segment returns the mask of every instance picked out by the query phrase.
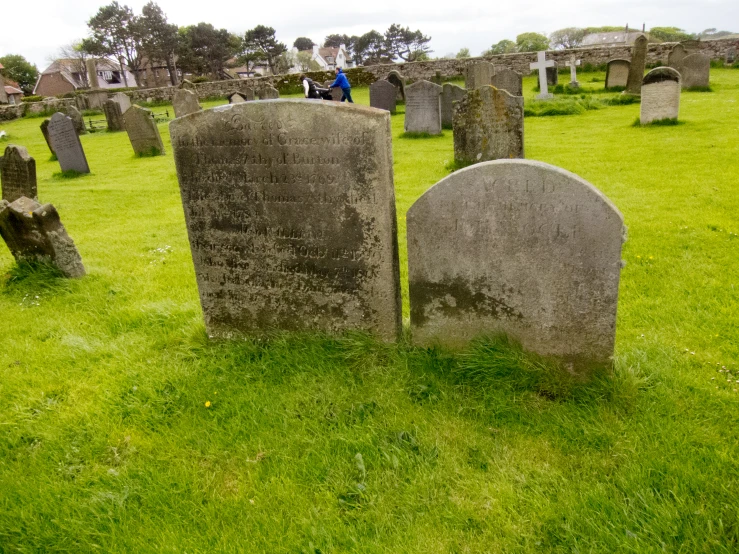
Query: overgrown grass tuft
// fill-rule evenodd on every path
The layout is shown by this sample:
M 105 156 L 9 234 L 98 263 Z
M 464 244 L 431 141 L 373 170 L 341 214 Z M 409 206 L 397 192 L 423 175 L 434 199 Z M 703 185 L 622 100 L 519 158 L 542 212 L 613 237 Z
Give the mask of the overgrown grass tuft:
M 404 139 L 439 139 L 444 138 L 445 134 L 443 132 L 437 135 L 431 134 L 427 132 L 404 132 L 398 137 Z
M 648 123 L 642 124 L 640 118 L 636 118 L 632 125 L 634 127 L 651 127 L 674 126 L 681 125 L 685 124 L 685 121 L 679 120 L 676 118 L 666 118 L 652 121 Z
M 75 170 L 67 170 L 53 173 L 51 177 L 54 180 L 66 180 L 87 177 L 91 176 L 93 174 L 79 172 Z M 54 159 L 57 157 L 53 156 L 51 157 Z

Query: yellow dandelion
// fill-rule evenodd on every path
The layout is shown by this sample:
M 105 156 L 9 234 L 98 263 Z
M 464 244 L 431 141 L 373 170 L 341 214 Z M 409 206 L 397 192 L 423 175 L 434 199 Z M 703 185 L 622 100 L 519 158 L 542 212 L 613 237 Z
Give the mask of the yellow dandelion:
M 204 405 L 205 405 L 206 409 L 207 408 L 211 407 L 211 403 L 210 401 L 206 401 Z

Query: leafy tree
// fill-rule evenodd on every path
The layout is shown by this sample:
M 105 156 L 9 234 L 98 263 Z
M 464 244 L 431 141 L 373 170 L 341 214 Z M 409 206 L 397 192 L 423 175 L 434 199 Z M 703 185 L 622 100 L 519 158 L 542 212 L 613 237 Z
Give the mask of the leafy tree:
M 705 30 L 698 34 L 698 38 L 705 39 L 716 39 L 731 35 L 736 34 L 736 33 L 729 31 L 719 31 L 715 28 L 711 28 Z
M 624 26 L 603 26 L 599 27 L 587 27 L 584 29 L 585 35 L 599 33 L 617 32 L 625 30 Z
M 240 50 L 241 43 L 239 38 L 232 35 L 225 29 L 215 29 L 212 24 L 202 22 L 195 25 L 179 29 L 180 41 L 180 66 L 185 70 L 198 74 L 209 73 L 214 80 L 222 77 L 227 61 Z
M 386 47 L 391 56 L 391 59 L 399 58 L 404 61 L 410 62 L 419 60 L 423 54 L 426 54 L 432 50 L 427 46 L 431 38 L 422 34 L 421 30 L 412 31 L 407 27 L 404 28 L 397 24 L 392 24 L 386 31 L 384 36 L 386 43 Z
M 10 54 L 0 58 L 0 65 L 4 66 L 4 69 L 0 71 L 4 77 L 17 82 L 25 94 L 30 95 L 38 78 L 39 71 L 35 65 L 30 63 L 21 55 Z
M 550 45 L 553 49 L 563 49 L 576 48 L 582 45 L 583 40 L 586 35 L 585 29 L 570 27 L 551 32 L 549 39 Z
M 320 65 L 316 61 L 312 59 L 312 52 L 303 51 L 299 51 L 296 56 L 296 65 L 298 69 L 302 72 L 311 71 L 316 71 L 320 70 Z
M 483 52 L 484 56 L 504 54 L 508 53 L 512 53 L 517 51 L 517 47 L 516 43 L 508 39 L 504 39 L 495 44 L 488 50 Z
M 372 30 L 358 38 L 354 46 L 355 50 L 355 61 L 359 64 L 367 65 L 372 64 L 389 63 L 391 60 L 391 55 L 386 45 L 385 37 L 375 30 Z
M 279 55 L 275 60 L 274 70 L 276 74 L 283 74 L 288 73 L 291 69 L 297 65 L 298 61 L 296 56 L 291 52 L 286 50 Z
M 58 59 L 62 59 L 71 60 L 71 64 L 73 72 L 79 74 L 82 87 L 86 88 L 89 87 L 88 77 L 86 67 L 86 61 L 89 56 L 82 47 L 82 40 L 78 40 L 70 43 L 59 48 L 55 57 L 51 57 L 48 61 L 52 62 Z
M 544 35 L 534 32 L 522 33 L 516 37 L 516 47 L 518 52 L 535 52 L 545 50 L 547 50 L 549 45 L 549 39 Z
M 276 69 L 276 63 L 279 56 L 288 50 L 285 44 L 277 41 L 274 28 L 259 25 L 245 33 L 244 41 L 248 48 L 260 51 L 263 55 L 263 59 L 267 61 L 272 74 L 277 74 Z
M 686 40 L 690 40 L 696 38 L 695 35 L 688 33 L 683 30 L 676 27 L 654 27 L 649 30 L 649 36 L 654 40 L 665 42 L 678 42 Z
M 248 43 L 242 38 L 239 45 L 239 50 L 237 53 L 237 61 L 246 68 L 247 72 L 251 72 L 257 64 L 262 62 L 265 60 L 265 56 L 259 47 L 253 43 Z
M 293 47 L 297 48 L 299 52 L 300 51 L 305 51 L 312 50 L 314 43 L 310 38 L 304 37 L 299 37 L 293 42 Z
M 458 59 L 468 58 L 471 57 L 470 49 L 466 47 L 464 47 L 459 50 L 455 57 Z
M 142 31 L 138 18 L 128 6 L 121 6 L 114 0 L 111 4 L 101 7 L 98 11 L 87 23 L 91 33 L 90 37 L 82 41 L 82 48 L 88 53 L 95 56 L 112 57 L 119 61 L 124 60 L 133 73 L 138 87 L 139 83 L 139 71 L 141 67 L 142 37 Z M 126 85 L 128 85 L 125 72 L 121 61 L 121 70 Z
M 166 65 L 170 75 L 170 80 L 173 86 L 178 84 L 174 59 L 175 52 L 178 48 L 178 26 L 168 23 L 166 16 L 158 5 L 151 0 L 142 9 L 142 15 L 139 20 L 142 34 L 142 48 L 151 62 L 155 61 L 162 62 Z

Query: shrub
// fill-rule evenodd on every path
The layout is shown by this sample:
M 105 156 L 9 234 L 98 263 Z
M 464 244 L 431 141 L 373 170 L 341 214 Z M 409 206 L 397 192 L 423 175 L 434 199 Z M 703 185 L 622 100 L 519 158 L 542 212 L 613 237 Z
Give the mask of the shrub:
M 22 102 L 29 103 L 40 102 L 44 100 L 44 96 L 33 95 L 29 95 L 22 98 Z
M 200 83 L 204 83 L 209 82 L 212 80 L 211 79 L 205 76 L 199 76 L 192 79 L 191 82 L 195 84 Z

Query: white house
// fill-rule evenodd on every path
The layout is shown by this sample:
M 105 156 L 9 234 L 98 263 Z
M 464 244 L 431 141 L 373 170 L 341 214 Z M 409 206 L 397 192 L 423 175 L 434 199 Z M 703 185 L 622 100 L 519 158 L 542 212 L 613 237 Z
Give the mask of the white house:
M 311 52 L 311 60 L 316 62 L 319 66 L 320 70 L 329 71 L 333 71 L 336 67 L 345 68 L 351 67 L 351 63 L 344 44 L 341 44 L 338 48 L 334 47 L 321 47 L 314 45 L 312 51 L 307 50 L 302 52 Z M 298 52 L 297 48 L 293 47 L 292 54 L 297 57 Z M 293 67 L 289 72 L 296 73 L 301 69 Z

